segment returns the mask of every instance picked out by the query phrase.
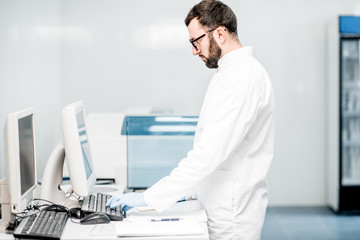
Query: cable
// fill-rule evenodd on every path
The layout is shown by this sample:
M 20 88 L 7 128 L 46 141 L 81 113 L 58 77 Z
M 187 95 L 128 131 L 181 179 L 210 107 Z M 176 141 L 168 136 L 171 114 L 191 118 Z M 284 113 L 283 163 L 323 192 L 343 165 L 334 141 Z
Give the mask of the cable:
M 15 215 L 15 220 L 18 221 L 20 220 L 18 219 L 23 219 L 31 216 L 34 215 L 38 214 L 39 211 L 40 213 L 40 209 L 32 209 L 29 207 L 27 207 L 23 212 L 17 213 Z M 31 214 L 28 214 L 28 212 L 31 210 L 35 211 Z
M 69 188 L 65 194 L 66 197 L 70 197 L 74 191 L 73 188 L 70 188 L 70 190 Z
M 42 201 L 52 204 L 52 205 L 56 205 L 57 204 L 53 202 L 45 199 L 39 198 L 35 198 L 34 200 L 38 201 Z
M 80 224 L 80 220 L 78 221 L 73 221 L 75 220 L 71 217 L 68 218 L 74 223 L 79 224 Z
M 59 209 L 63 211 L 67 211 L 67 209 L 63 206 L 55 204 L 52 202 L 47 200 L 34 198 L 36 199 L 33 199 L 39 201 L 44 201 L 49 203 L 51 204 L 43 204 L 41 205 L 37 203 L 35 204 L 29 204 L 23 211 L 19 213 L 15 213 L 16 221 L 20 220 L 18 219 L 22 219 L 35 215 L 42 210 L 39 208 L 46 207 L 44 210 L 46 210 L 46 208 L 50 208 L 51 206 L 55 206 L 56 209 Z M 33 210 L 35 212 L 31 214 L 28 214 L 29 211 Z
M 57 204 L 51 201 L 44 199 L 38 198 L 33 199 L 36 201 L 42 201 L 47 203 L 43 204 L 39 204 L 39 202 L 37 202 L 34 204 L 29 204 L 22 212 L 18 213 L 15 214 L 15 218 L 13 222 L 9 223 L 9 225 L 7 231 L 12 231 L 12 233 L 17 226 L 18 226 L 22 219 L 27 218 L 31 216 L 36 215 L 40 212 L 43 211 L 51 211 L 66 212 L 70 219 L 73 223 L 80 224 L 80 221 L 74 221 L 72 217 L 70 217 L 69 209 L 65 206 L 60 204 Z M 73 191 L 72 191 L 69 196 L 66 202 L 67 202 L 71 195 Z M 29 214 L 29 211 L 34 211 L 33 213 Z
M 66 200 L 64 204 L 65 205 L 66 205 L 70 199 L 72 194 L 74 193 L 74 191 L 71 187 L 71 190 L 70 188 L 66 194 L 68 194 L 67 198 L 66 196 Z
M 60 204 L 57 204 L 51 201 L 39 198 L 36 198 L 33 200 L 48 202 L 46 203 L 50 203 L 51 204 L 44 209 L 41 210 L 48 210 L 46 211 L 52 210 L 66 212 L 68 212 L 69 209 L 65 206 Z

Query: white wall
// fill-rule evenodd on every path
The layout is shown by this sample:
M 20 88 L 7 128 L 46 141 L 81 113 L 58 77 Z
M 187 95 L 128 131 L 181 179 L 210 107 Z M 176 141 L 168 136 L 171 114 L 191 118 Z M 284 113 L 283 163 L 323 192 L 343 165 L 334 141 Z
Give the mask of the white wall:
M 63 22 L 64 26 L 75 29 L 82 34 L 65 43 L 62 50 L 64 55 L 63 62 L 65 93 L 66 101 L 71 102 L 79 98 L 84 100 L 88 111 L 118 111 L 129 108 L 144 107 L 171 108 L 175 112 L 198 114 L 206 88 L 212 73 L 205 68 L 202 62 L 192 56 L 189 42 L 187 29 L 184 23 L 184 19 L 191 6 L 197 1 L 168 1 L 160 0 L 144 1 L 140 0 L 128 1 L 106 1 L 106 4 L 99 4 L 98 0 L 86 1 L 70 1 L 64 1 Z M 79 90 L 86 86 L 84 90 Z
M 101 1 L 97 0 L 36 0 L 26 1 L 0 0 L 0 123 L 3 127 L 5 115 L 9 112 L 27 106 L 35 106 L 37 114 L 37 136 L 40 174 L 53 145 L 60 139 L 59 124 L 61 106 L 76 100 L 83 100 L 88 112 L 115 112 L 137 107 L 171 108 L 175 113 L 198 114 L 209 81 L 214 71 L 206 68 L 200 59 L 192 56 L 186 28 L 183 22 L 188 11 L 197 1 L 136 0 L 132 1 L 116 0 Z M 275 151 L 275 157 L 269 173 L 270 205 L 325 205 L 325 137 L 326 56 L 326 24 L 340 14 L 351 14 L 360 9 L 359 0 L 320 0 L 316 1 L 262 0 L 225 0 L 237 14 L 240 39 L 245 45 L 254 45 L 254 54 L 265 66 L 273 82 L 277 105 Z M 3 142 L 0 143 L 1 169 L 0 174 L 4 177 Z
M 14 1 L 0 0 L 0 164 L 0 177 L 5 176 L 4 152 L 4 139 L 3 128 L 7 114 L 24 108 L 31 107 L 35 108 L 35 124 L 37 151 L 37 159 L 40 164 L 39 172 L 42 173 L 43 168 L 43 164 L 47 159 L 52 149 L 61 139 L 60 124 L 60 114 L 62 103 L 62 96 L 63 92 L 61 78 L 60 51 L 59 38 L 55 35 L 59 26 L 59 14 L 60 6 L 58 1 L 37 0 L 23 1 Z

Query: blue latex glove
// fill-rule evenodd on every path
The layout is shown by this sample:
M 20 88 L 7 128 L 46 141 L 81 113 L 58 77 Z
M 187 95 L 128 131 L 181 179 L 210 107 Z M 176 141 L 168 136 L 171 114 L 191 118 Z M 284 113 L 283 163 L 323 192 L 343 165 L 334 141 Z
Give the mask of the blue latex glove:
M 121 209 L 124 211 L 126 211 L 134 207 L 136 207 L 147 206 L 147 205 L 144 198 L 144 194 L 142 193 L 130 192 L 132 193 L 120 194 L 116 194 L 114 195 L 107 201 L 106 206 L 110 206 L 110 208 L 114 208 L 122 204 L 122 205 L 126 205 Z

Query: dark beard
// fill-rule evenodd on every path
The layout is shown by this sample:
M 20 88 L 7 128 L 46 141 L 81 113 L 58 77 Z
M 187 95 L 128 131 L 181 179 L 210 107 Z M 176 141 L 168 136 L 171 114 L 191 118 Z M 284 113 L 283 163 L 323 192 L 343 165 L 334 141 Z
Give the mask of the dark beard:
M 210 33 L 209 35 L 210 44 L 209 51 L 209 57 L 207 58 L 206 59 L 205 63 L 207 67 L 211 69 L 214 68 L 218 68 L 218 62 L 221 56 L 222 51 L 221 49 L 215 41 L 212 35 Z

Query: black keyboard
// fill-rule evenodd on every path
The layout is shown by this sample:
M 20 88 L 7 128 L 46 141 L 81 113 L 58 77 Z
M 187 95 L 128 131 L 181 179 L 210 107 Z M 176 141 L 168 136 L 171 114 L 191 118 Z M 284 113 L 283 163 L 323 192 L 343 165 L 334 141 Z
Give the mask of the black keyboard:
M 113 209 L 110 209 L 112 208 L 106 206 L 106 203 L 109 198 L 111 198 L 111 195 L 100 193 L 96 193 L 98 194 L 92 194 L 84 198 L 82 205 L 82 209 L 83 213 L 87 214 L 88 213 L 99 212 L 104 213 L 111 219 L 109 220 L 117 221 L 121 221 L 126 217 L 126 213 L 120 209 L 123 207 L 121 205 Z
M 60 238 L 68 218 L 67 212 L 46 211 L 44 210 L 39 212 L 33 211 L 28 212 L 27 217 L 24 218 L 14 232 L 13 235 L 15 238 L 36 239 L 55 239 L 60 240 Z

